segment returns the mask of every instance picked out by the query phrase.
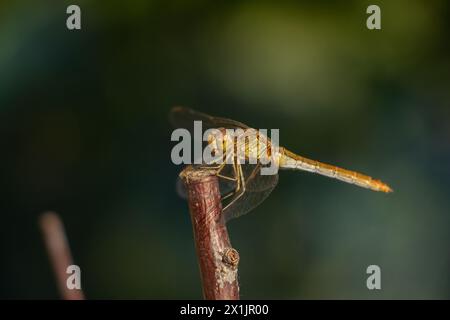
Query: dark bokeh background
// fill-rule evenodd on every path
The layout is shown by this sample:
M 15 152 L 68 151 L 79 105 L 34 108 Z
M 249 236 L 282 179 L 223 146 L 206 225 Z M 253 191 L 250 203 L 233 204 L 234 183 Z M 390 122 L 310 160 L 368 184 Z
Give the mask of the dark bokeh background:
M 38 215 L 46 210 L 56 210 L 64 220 L 76 263 L 81 266 L 83 288 L 89 298 L 201 298 L 199 275 L 186 203 L 175 195 L 175 181 L 180 168 L 170 163 L 171 131 L 166 117 L 171 106 L 181 104 L 212 114 L 234 118 L 257 128 L 280 128 L 281 144 L 305 156 L 367 173 L 388 182 L 396 191 L 388 196 L 306 173 L 282 172 L 279 185 L 267 201 L 251 213 L 229 224 L 231 240 L 241 254 L 240 277 L 242 298 L 450 298 L 450 166 L 450 104 L 449 5 L 447 1 L 286 1 L 141 1 L 76 1 L 82 10 L 82 31 L 68 31 L 65 26 L 67 1 L 6 1 L 0 3 L 0 193 L 0 298 L 59 298 L 37 224 Z M 382 31 L 369 31 L 365 25 L 367 5 L 379 4 L 382 11 Z M 382 269 L 382 291 L 366 290 L 366 268 L 375 263 Z

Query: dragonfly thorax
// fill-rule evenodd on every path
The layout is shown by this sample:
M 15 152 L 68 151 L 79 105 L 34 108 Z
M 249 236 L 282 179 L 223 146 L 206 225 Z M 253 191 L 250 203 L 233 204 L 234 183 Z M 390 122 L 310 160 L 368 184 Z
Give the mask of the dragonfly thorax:
M 222 161 L 228 163 L 232 163 L 237 160 L 241 164 L 246 163 L 255 164 L 261 162 L 267 163 L 272 157 L 273 150 L 269 139 L 254 129 L 249 129 L 245 130 L 241 129 L 233 129 L 218 128 L 214 129 L 211 129 L 207 136 L 207 140 L 210 151 L 214 158 L 213 164 Z
M 232 136 L 228 133 L 225 128 L 217 128 L 208 130 L 211 131 L 207 135 L 207 140 L 208 146 L 212 156 L 214 156 L 214 163 L 220 162 L 225 159 L 221 156 L 224 156 L 227 154 L 227 150 L 232 151 L 233 149 L 233 140 Z

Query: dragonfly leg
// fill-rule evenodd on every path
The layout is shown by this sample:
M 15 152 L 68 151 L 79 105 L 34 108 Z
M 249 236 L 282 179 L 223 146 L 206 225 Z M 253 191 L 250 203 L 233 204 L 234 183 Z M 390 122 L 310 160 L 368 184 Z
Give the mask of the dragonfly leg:
M 221 178 L 226 179 L 232 181 L 237 181 L 236 174 L 236 169 L 234 163 L 233 164 L 233 169 L 234 177 L 231 177 L 220 174 L 221 171 L 225 168 L 224 166 L 218 170 L 216 175 Z
M 223 175 L 217 175 L 219 176 L 236 182 L 236 190 L 233 191 L 229 193 L 222 197 L 222 200 L 224 200 L 234 195 L 240 188 L 240 180 L 238 177 L 236 166 L 235 162 L 234 164 L 233 162 L 233 168 L 234 178 L 222 176 Z
M 241 183 L 240 182 L 241 188 L 239 189 L 241 189 L 239 194 L 236 198 L 235 200 L 236 200 L 242 196 L 246 190 L 245 180 L 244 175 L 242 170 L 242 166 L 239 165 L 238 167 L 239 175 Z M 237 191 L 239 191 L 238 188 Z
M 231 153 L 229 154 L 227 154 L 223 162 L 224 163 L 220 163 L 214 166 L 210 165 L 201 165 L 198 167 L 199 169 L 210 170 L 217 170 L 216 173 L 216 175 L 226 179 L 230 177 L 222 176 L 224 175 L 219 175 L 220 173 L 224 168 L 227 163 L 227 161 L 234 155 Z
M 235 164 L 233 161 L 233 171 L 234 177 L 230 177 L 222 174 L 221 173 L 227 163 L 227 159 L 228 160 L 234 155 L 230 154 L 226 156 L 226 158 L 224 163 L 220 165 L 217 169 L 216 175 L 221 178 L 235 182 L 237 180 L 236 175 L 236 171 Z
M 241 182 L 240 175 L 241 171 L 239 169 L 241 168 L 240 165 L 237 164 L 237 162 L 234 162 L 233 165 L 233 169 L 235 178 L 237 183 L 235 192 L 238 192 L 240 190 L 241 186 Z
M 237 190 L 232 193 L 236 196 L 225 206 L 224 211 L 228 208 L 241 197 L 245 193 L 246 189 L 244 177 L 242 170 L 242 168 L 239 164 L 237 167 L 237 171 L 236 171 L 239 177 L 240 185 L 238 190 L 238 186 L 236 189 Z
M 224 200 L 229 198 L 235 194 L 235 192 L 233 191 L 229 193 L 223 196 L 222 196 L 221 200 Z

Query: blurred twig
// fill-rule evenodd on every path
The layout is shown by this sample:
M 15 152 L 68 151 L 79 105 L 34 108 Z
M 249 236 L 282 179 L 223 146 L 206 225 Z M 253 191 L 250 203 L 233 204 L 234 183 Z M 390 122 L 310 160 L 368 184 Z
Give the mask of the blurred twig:
M 186 186 L 188 193 L 189 206 L 193 227 L 195 244 L 200 268 L 204 298 L 210 300 L 239 299 L 239 290 L 237 268 L 239 257 L 238 252 L 234 249 L 231 246 L 225 223 L 222 216 L 222 208 L 217 176 L 212 171 L 196 170 L 191 167 L 187 167 L 180 175 Z
M 66 272 L 68 266 L 73 264 L 73 262 L 70 250 L 66 236 L 63 224 L 57 214 L 53 212 L 46 212 L 41 215 L 39 222 L 40 227 L 43 234 L 50 261 L 54 271 L 60 293 L 63 299 L 68 300 L 84 300 L 84 295 L 82 290 L 68 288 L 66 283 L 68 275 Z

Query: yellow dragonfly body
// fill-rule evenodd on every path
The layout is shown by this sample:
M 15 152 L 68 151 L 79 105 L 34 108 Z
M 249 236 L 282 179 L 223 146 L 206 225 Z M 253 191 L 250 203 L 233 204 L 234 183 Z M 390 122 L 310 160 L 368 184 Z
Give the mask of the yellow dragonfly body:
M 223 188 L 224 214 L 226 221 L 246 213 L 258 205 L 266 198 L 276 185 L 278 181 L 278 173 L 266 175 L 261 173 L 266 164 L 275 162 L 276 168 L 304 171 L 315 173 L 368 189 L 388 193 L 393 190 L 386 184 L 369 176 L 353 171 L 344 169 L 300 156 L 282 147 L 275 146 L 270 139 L 259 131 L 255 130 L 240 122 L 229 119 L 211 116 L 183 107 L 174 107 L 171 112 L 171 121 L 174 126 L 189 129 L 192 133 L 194 121 L 201 121 L 205 129 L 214 129 L 206 138 L 212 154 L 219 155 L 213 162 L 196 165 L 199 169 L 204 168 L 209 170 L 213 169 L 222 182 Z M 237 134 L 229 135 L 230 129 L 236 130 Z

